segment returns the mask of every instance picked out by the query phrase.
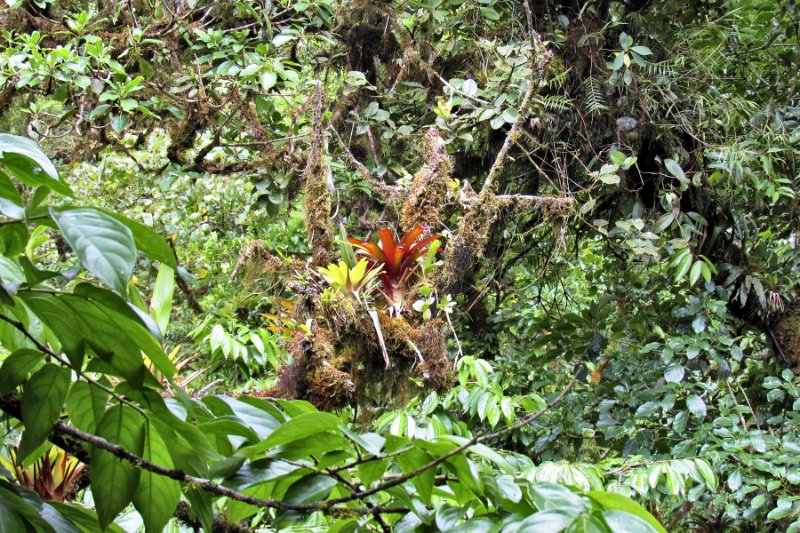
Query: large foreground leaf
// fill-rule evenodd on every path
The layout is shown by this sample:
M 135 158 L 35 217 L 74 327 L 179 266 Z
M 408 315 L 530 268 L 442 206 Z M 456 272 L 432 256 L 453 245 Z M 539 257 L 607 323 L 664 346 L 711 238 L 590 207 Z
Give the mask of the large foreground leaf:
M 136 258 L 136 246 L 131 230 L 113 217 L 92 208 L 81 208 L 62 210 L 51 208 L 50 213 L 69 244 L 75 251 L 83 266 L 102 281 L 120 294 L 126 294 L 127 284 L 131 277 Z
M 21 403 L 22 416 L 25 429 L 19 448 L 18 460 L 24 463 L 30 454 L 36 450 L 46 439 L 52 430 L 59 416 L 70 385 L 70 372 L 63 368 L 49 363 L 37 372 L 29 379 L 24 388 Z
M 90 473 L 92 490 L 101 527 L 106 528 L 114 519 L 132 500 L 139 481 L 140 471 L 127 462 L 104 450 L 96 448 L 93 451 Z M 143 420 L 137 411 L 123 403 L 109 409 L 98 426 L 98 435 L 113 443 L 117 444 L 137 455 L 142 454 L 143 442 Z
M 147 532 L 160 532 L 172 516 L 180 499 L 181 489 L 178 481 L 147 471 L 141 471 L 139 484 L 132 501 L 143 518 Z M 173 468 L 172 459 L 166 445 L 153 424 L 148 423 L 145 429 L 143 459 L 167 468 Z
M 0 161 L 12 175 L 22 182 L 33 187 L 43 185 L 63 195 L 71 196 L 72 192 L 67 185 L 58 178 L 58 174 L 53 164 L 32 140 L 24 137 L 6 134 L 0 134 Z

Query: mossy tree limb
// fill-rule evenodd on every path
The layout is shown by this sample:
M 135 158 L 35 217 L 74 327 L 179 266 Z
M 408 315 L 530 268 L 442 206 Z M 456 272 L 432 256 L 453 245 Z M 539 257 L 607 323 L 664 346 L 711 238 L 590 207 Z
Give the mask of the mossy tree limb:
M 333 261 L 333 247 L 335 230 L 331 220 L 331 196 L 335 194 L 332 173 L 326 159 L 328 152 L 327 139 L 322 129 L 322 117 L 323 95 L 322 90 L 319 85 L 314 95 L 313 132 L 311 147 L 304 172 L 305 180 L 304 206 L 305 212 L 305 224 L 312 251 L 312 267 L 327 265 Z
M 418 226 L 422 226 L 430 231 L 437 229 L 441 224 L 441 211 L 445 204 L 452 167 L 452 163 L 446 149 L 445 141 L 440 137 L 437 127 L 430 127 L 425 136 L 423 166 L 416 172 L 408 190 L 401 215 L 401 227 L 405 233 Z
M 551 52 L 540 46 L 533 50 L 533 75 L 521 100 L 517 115 L 491 168 L 476 199 L 466 211 L 459 223 L 457 235 L 449 244 L 445 253 L 444 265 L 437 279 L 437 286 L 444 294 L 460 292 L 462 283 L 467 272 L 482 255 L 488 241 L 490 229 L 504 203 L 499 201 L 495 194 L 497 179 L 505 167 L 511 148 L 515 145 L 527 118 L 529 105 L 539 83 L 539 78 L 543 73 L 552 56 Z

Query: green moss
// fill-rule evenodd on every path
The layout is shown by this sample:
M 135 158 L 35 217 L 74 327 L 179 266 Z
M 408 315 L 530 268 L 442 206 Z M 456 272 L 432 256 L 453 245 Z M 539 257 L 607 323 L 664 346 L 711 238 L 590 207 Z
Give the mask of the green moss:
M 320 146 L 314 146 L 311 151 L 305 171 L 306 182 L 304 199 L 305 221 L 306 229 L 312 249 L 313 257 L 312 262 L 315 267 L 329 264 L 333 259 L 334 232 L 331 222 L 331 201 L 327 183 L 330 172 L 320 140 Z
M 494 193 L 488 192 L 480 195 L 467 211 L 460 221 L 456 237 L 449 243 L 445 251 L 444 266 L 439 271 L 435 281 L 442 294 L 452 294 L 460 292 L 459 287 L 463 280 L 463 276 L 482 255 L 488 241 L 492 223 L 496 220 L 501 205 Z
M 417 226 L 421 226 L 432 229 L 441 227 L 441 212 L 447 200 L 448 185 L 453 167 L 444 142 L 436 128 L 432 127 L 426 132 L 423 158 L 424 163 L 414 176 L 402 209 L 401 218 L 401 225 L 404 231 L 409 231 Z

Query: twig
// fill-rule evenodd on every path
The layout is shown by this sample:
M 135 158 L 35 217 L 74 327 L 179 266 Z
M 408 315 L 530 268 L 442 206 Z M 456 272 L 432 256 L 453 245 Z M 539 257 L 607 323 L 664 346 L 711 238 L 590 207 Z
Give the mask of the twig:
M 536 45 L 536 34 L 534 30 L 533 18 L 533 14 L 528 0 L 523 0 L 524 8 L 526 12 L 528 30 L 532 45 L 535 51 Z
M 456 341 L 458 353 L 457 354 L 453 364 L 455 369 L 456 365 L 457 367 L 458 362 L 463 356 L 463 349 L 460 341 L 453 324 L 449 313 L 446 310 L 444 313 L 448 324 L 455 340 Z
M 727 380 L 726 384 L 736 407 L 739 407 L 739 403 L 731 386 Z M 739 412 L 739 416 L 745 430 L 749 430 L 749 428 L 743 413 Z M 751 410 L 752 412 L 752 407 Z
M 333 505 L 350 502 L 356 499 L 361 499 L 401 484 L 442 463 L 472 446 L 507 434 L 531 423 L 540 417 L 562 401 L 574 384 L 577 376 L 577 371 L 572 379 L 558 397 L 549 403 L 541 410 L 524 417 L 511 426 L 491 433 L 477 434 L 466 442 L 447 453 L 408 473 L 361 492 L 355 495 L 347 496 L 332 500 L 326 503 Z
M 19 331 L 35 345 L 37 349 L 63 366 L 76 372 L 78 376 L 82 377 L 90 384 L 105 392 L 114 398 L 126 404 L 144 414 L 144 410 L 134 403 L 119 395 L 111 388 L 105 386 L 89 377 L 81 370 L 77 370 L 71 365 L 69 361 L 65 360 L 40 341 L 28 331 L 22 323 L 4 315 L 0 314 L 0 320 L 4 321 L 11 325 Z
M 535 80 L 530 79 L 523 97 L 517 111 L 517 115 L 511 128 L 507 134 L 504 142 L 492 166 L 480 192 L 479 198 L 485 198 L 488 193 L 493 192 L 494 183 L 496 178 L 504 167 L 510 150 L 515 143 L 523 122 L 527 116 L 527 109 L 533 95 L 536 85 Z
M 749 408 L 754 420 L 758 430 L 762 429 L 758 420 L 758 418 L 747 395 L 745 391 L 742 387 L 741 384 L 737 382 L 737 385 L 743 396 Z
M 208 479 L 189 475 L 179 469 L 168 468 L 152 463 L 122 447 L 103 438 L 80 430 L 60 420 L 54 426 L 53 435 L 71 437 L 108 452 L 142 469 L 180 482 L 187 483 L 207 491 L 255 506 L 287 511 L 307 512 L 320 511 L 333 516 L 371 515 L 382 514 L 405 514 L 410 511 L 406 508 L 394 508 L 377 505 L 365 508 L 355 508 L 340 504 L 364 499 L 372 495 L 399 485 L 442 463 L 472 446 L 507 434 L 533 422 L 562 401 L 576 381 L 577 372 L 562 392 L 542 409 L 523 418 L 513 425 L 498 431 L 476 435 L 463 444 L 411 472 L 384 482 L 370 489 L 358 492 L 333 500 L 303 504 L 257 498 L 234 490 Z M 21 405 L 18 397 L 13 393 L 0 398 L 0 409 L 18 419 L 21 415 Z

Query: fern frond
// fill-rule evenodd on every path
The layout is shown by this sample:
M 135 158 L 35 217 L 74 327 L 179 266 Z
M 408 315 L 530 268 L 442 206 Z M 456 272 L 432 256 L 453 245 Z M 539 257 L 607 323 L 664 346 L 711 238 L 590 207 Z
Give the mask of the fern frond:
M 591 115 L 600 113 L 609 109 L 605 102 L 601 88 L 601 84 L 595 77 L 589 76 L 582 83 L 586 97 L 585 100 L 585 107 L 587 112 Z
M 536 100 L 542 107 L 549 111 L 557 111 L 562 112 L 570 109 L 573 107 L 573 103 L 571 99 L 563 95 L 547 95 L 543 97 L 537 97 Z
M 557 89 L 562 87 L 568 76 L 572 70 L 572 67 L 569 68 L 558 74 L 549 79 L 547 83 L 548 88 L 553 89 Z

